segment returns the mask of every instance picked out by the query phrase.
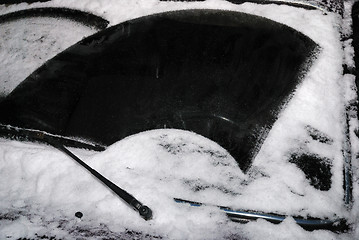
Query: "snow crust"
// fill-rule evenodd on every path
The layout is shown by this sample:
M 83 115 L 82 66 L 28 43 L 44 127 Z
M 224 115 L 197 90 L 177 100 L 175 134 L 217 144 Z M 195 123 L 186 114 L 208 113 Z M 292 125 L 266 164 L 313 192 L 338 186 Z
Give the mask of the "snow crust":
M 45 62 L 83 38 L 96 32 L 96 30 L 74 22 L 65 19 L 45 18 L 36 17 L 12 21 L 0 24 L 0 50 L 0 67 L 1 77 L 0 96 L 6 96 L 22 81 Z M 71 29 L 71 34 L 67 34 L 69 29 Z M 19 68 L 21 65 L 21 71 Z
M 163 2 L 156 0 L 101 0 L 68 1 L 56 0 L 47 3 L 23 4 L 0 7 L 1 14 L 34 7 L 67 7 L 90 12 L 109 20 L 111 25 L 148 14 L 181 9 L 209 8 L 233 10 L 262 16 L 289 26 L 305 34 L 317 43 L 321 48 L 312 66 L 281 112 L 277 121 L 269 133 L 248 174 L 244 174 L 236 165 L 235 161 L 224 149 L 207 139 L 193 133 L 176 130 L 160 130 L 141 133 L 119 141 L 101 153 L 75 149 L 71 149 L 89 165 L 151 207 L 154 213 L 154 219 L 146 223 L 131 209 L 88 173 L 65 155 L 49 146 L 0 139 L 0 239 L 33 238 L 44 235 L 67 239 L 130 238 L 126 232 L 133 230 L 132 236 L 136 236 L 136 232 L 143 232 L 142 238 L 160 236 L 171 239 L 306 239 L 359 239 L 358 204 L 355 200 L 352 209 L 347 209 L 343 203 L 343 146 L 347 140 L 345 128 L 349 106 L 349 128 L 351 155 L 353 170 L 353 193 L 356 200 L 359 196 L 359 165 L 357 157 L 359 150 L 359 141 L 354 132 L 359 126 L 354 104 L 357 100 L 354 76 L 349 74 L 343 76 L 342 63 L 353 66 L 353 52 L 350 39 L 342 45 L 341 34 L 350 34 L 349 10 L 352 3 L 346 2 L 346 17 L 343 21 L 338 14 L 331 13 L 323 14 L 321 10 L 309 11 L 289 6 L 246 4 L 237 5 L 221 0 L 210 0 L 195 3 Z M 35 18 L 30 22 L 20 21 L 1 25 L 0 32 L 0 46 L 0 92 L 5 96 L 25 77 L 48 59 L 95 31 L 71 22 Z M 230 222 L 223 213 L 212 205 L 224 205 L 229 207 L 314 217 L 345 217 L 354 225 L 350 233 L 338 234 L 327 231 L 308 232 L 297 226 L 292 218 L 286 219 L 282 224 L 274 225 L 262 220 L 244 225 Z M 331 160 L 332 186 L 329 191 L 319 191 L 310 185 L 303 172 L 287 160 L 292 153 L 313 153 Z M 209 206 L 196 208 L 173 202 L 174 197 L 207 203 Z M 330 143 L 322 143 L 312 138 L 308 132 L 308 125 L 331 139 Z M 80 220 L 73 215 L 80 210 L 85 216 Z

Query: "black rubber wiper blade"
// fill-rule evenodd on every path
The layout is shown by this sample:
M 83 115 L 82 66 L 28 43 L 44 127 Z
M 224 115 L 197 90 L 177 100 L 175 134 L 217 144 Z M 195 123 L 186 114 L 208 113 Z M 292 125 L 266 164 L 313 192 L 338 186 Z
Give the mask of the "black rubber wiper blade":
M 246 223 L 260 219 L 263 219 L 275 224 L 278 224 L 285 220 L 288 217 L 293 217 L 296 223 L 304 229 L 309 231 L 322 229 L 329 230 L 335 232 L 342 232 L 350 229 L 345 219 L 340 218 L 332 220 L 328 219 L 321 219 L 308 217 L 308 218 L 289 216 L 271 213 L 266 213 L 254 211 L 244 210 L 235 210 L 228 207 L 220 206 L 215 206 L 224 211 L 229 219 L 235 222 Z M 208 206 L 213 206 L 213 205 L 176 198 L 173 199 L 178 203 L 188 204 L 193 207 Z
M 82 148 L 97 151 L 104 151 L 106 148 L 102 145 L 86 141 L 81 141 L 83 140 L 52 134 L 48 133 L 44 131 L 37 130 L 24 128 L 15 127 L 10 125 L 6 125 L 0 124 L 0 137 L 4 137 L 10 139 L 21 141 L 25 141 L 45 143 L 54 142 L 60 143 L 67 147 L 71 147 Z

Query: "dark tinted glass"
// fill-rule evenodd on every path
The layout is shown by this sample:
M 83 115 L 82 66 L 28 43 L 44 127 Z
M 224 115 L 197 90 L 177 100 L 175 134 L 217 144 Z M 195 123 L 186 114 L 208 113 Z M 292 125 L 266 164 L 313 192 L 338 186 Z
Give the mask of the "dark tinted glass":
M 230 152 L 243 170 L 247 168 L 270 128 L 276 120 L 278 112 L 283 104 L 288 99 L 305 72 L 316 45 L 312 40 L 290 28 L 266 19 L 242 13 L 212 10 L 188 10 L 158 14 L 140 18 L 123 23 L 103 31 L 80 42 L 57 56 L 36 71 L 14 90 L 0 105 L 1 116 L 0 123 L 41 130 L 65 136 L 78 137 L 106 145 L 109 145 L 125 137 L 145 130 L 163 128 L 173 128 L 190 130 L 216 141 Z

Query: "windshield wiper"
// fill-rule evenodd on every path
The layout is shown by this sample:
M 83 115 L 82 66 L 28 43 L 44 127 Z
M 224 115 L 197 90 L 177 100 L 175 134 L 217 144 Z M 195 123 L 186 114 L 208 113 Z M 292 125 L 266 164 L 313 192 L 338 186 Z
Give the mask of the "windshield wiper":
M 45 133 L 45 132 L 28 129 L 18 128 L 15 127 L 2 125 L 0 123 L 0 136 L 18 140 L 36 141 L 39 142 L 46 143 L 65 153 L 66 154 L 86 169 L 95 177 L 114 192 L 118 196 L 127 203 L 131 207 L 138 212 L 143 219 L 148 220 L 152 219 L 152 210 L 148 207 L 144 205 L 133 196 L 129 193 L 112 182 L 99 173 L 84 162 L 78 157 L 66 148 L 63 144 L 69 143 L 74 144 L 77 140 L 69 139 L 65 139 L 58 136 Z M 94 145 L 89 144 L 81 142 L 77 142 L 86 148 L 94 149 Z M 103 150 L 99 145 L 98 148 Z
M 69 156 L 77 162 L 86 169 L 94 176 L 109 188 L 117 195 L 133 208 L 134 210 L 138 211 L 138 212 L 143 219 L 148 220 L 152 219 L 152 212 L 150 208 L 144 205 L 140 202 L 133 196 L 123 189 L 119 187 L 115 184 L 103 176 L 98 172 L 85 163 L 78 157 L 71 152 L 67 148 L 60 144 L 48 143 L 50 144 L 56 148 L 60 150 Z
M 217 207 L 226 213 L 227 217 L 234 222 L 245 223 L 252 221 L 255 221 L 259 219 L 263 219 L 274 224 L 278 224 L 285 220 L 288 217 L 293 217 L 294 221 L 300 226 L 304 229 L 309 231 L 322 229 L 325 230 L 329 230 L 335 232 L 342 232 L 350 229 L 345 219 L 338 218 L 333 220 L 327 219 L 322 219 L 309 217 L 305 218 L 301 217 L 287 216 L 278 214 L 270 213 L 265 213 L 256 211 L 242 210 L 235 210 L 228 207 L 205 204 L 200 202 L 196 202 L 178 198 L 174 198 L 175 202 L 189 205 L 193 207 L 208 206 L 213 206 Z

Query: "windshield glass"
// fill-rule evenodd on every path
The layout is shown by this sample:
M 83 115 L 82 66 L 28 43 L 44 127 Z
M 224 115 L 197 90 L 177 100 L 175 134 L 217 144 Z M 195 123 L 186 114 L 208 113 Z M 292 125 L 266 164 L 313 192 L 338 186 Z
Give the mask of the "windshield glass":
M 347 117 L 353 117 L 354 87 L 343 74 L 343 43 L 339 27 L 343 20 L 335 14 L 285 6 L 250 4 L 235 5 L 225 1 L 205 1 L 201 3 L 148 3 L 133 1 L 128 3 L 98 5 L 75 2 L 70 6 L 101 14 L 113 27 L 84 40 L 52 59 L 30 76 L 0 103 L 0 135 L 49 142 L 58 148 L 31 142 L 22 143 L 1 138 L 0 151 L 1 205 L 0 221 L 4 226 L 5 237 L 22 238 L 63 238 L 104 237 L 121 239 L 124 232 L 134 236 L 166 238 L 240 239 L 252 236 L 261 239 L 269 234 L 278 239 L 287 234 L 321 239 L 339 237 L 336 233 L 325 231 L 306 232 L 295 223 L 297 218 L 305 222 L 315 220 L 324 223 L 344 219 L 350 223 L 358 215 L 354 204 L 351 214 L 344 202 L 347 198 L 345 180 L 350 143 L 346 137 L 347 128 L 355 129 Z M 153 210 L 152 221 L 145 221 L 123 201 L 72 159 L 78 158 L 107 179 Z M 282 224 L 275 225 L 261 220 L 246 224 L 236 224 L 230 221 L 240 210 L 265 215 L 287 216 Z M 66 156 L 63 149 L 79 141 L 101 143 L 104 151 L 98 152 L 69 148 Z M 187 10 L 148 16 L 116 25 L 134 17 L 190 7 L 212 8 L 228 10 Z M 75 27 L 64 32 L 76 43 Z M 29 232 L 13 235 L 18 226 L 26 226 Z M 22 28 L 8 27 L 17 31 L 14 35 L 25 39 Z M 25 68 L 20 60 L 13 69 L 20 72 Z M 25 48 L 35 55 L 38 49 L 25 44 Z M 266 17 L 267 19 L 230 11 L 239 11 Z M 357 185 L 353 180 L 353 199 L 356 199 Z M 11 51 L 1 59 L 12 59 Z M 63 39 L 59 30 L 57 39 L 60 44 Z M 352 156 L 355 165 L 357 152 L 353 151 Z M 43 50 L 52 50 L 44 45 Z
M 243 171 L 247 170 L 282 107 L 290 98 L 312 61 L 317 45 L 306 36 L 288 27 L 258 16 L 235 12 L 214 10 L 188 10 L 170 12 L 144 17 L 123 23 L 101 32 L 80 42 L 57 56 L 36 71 L 18 86 L 0 105 L 0 111 L 5 113 L 0 118 L 0 123 L 14 126 L 40 130 L 55 134 L 85 139 L 107 146 L 132 134 L 152 129 L 171 128 L 189 130 L 202 135 L 220 144 L 234 157 Z

